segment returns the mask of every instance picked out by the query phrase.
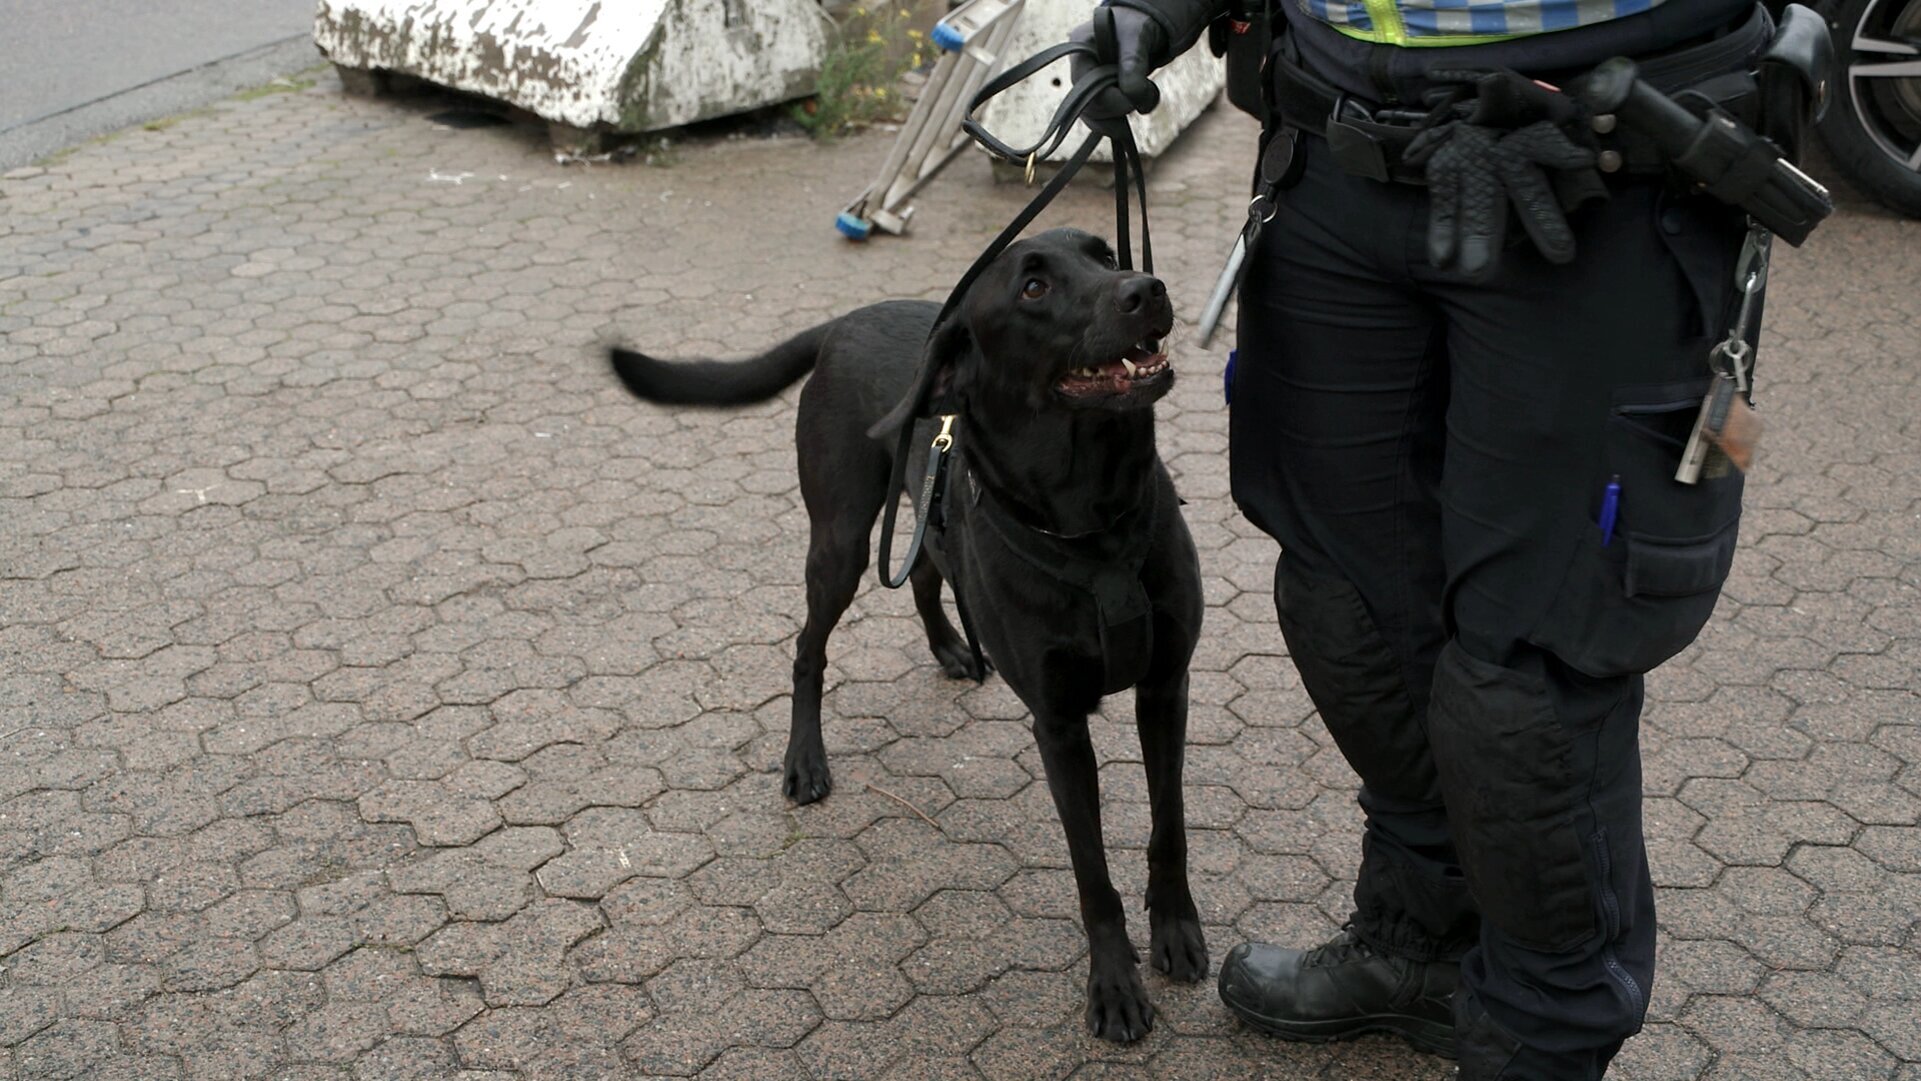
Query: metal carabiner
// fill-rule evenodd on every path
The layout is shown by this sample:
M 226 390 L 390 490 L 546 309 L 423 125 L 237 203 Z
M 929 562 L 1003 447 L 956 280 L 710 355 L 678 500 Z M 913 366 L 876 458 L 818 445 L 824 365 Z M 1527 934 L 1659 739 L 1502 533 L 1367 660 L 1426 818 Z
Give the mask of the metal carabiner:
M 1747 374 L 1752 352 L 1748 337 L 1758 299 L 1766 284 L 1770 265 L 1772 235 L 1764 226 L 1750 220 L 1748 231 L 1736 262 L 1735 283 L 1741 294 L 1741 300 L 1726 336 L 1711 353 L 1710 364 L 1720 374 L 1730 378 L 1744 394 L 1748 389 Z M 1725 371 L 1717 365 L 1717 361 L 1726 361 Z
M 1771 246 L 1773 234 L 1762 225 L 1750 219 L 1748 230 L 1738 257 L 1734 277 L 1737 287 L 1747 288 L 1758 272 L 1760 285 L 1764 287 L 1771 257 Z

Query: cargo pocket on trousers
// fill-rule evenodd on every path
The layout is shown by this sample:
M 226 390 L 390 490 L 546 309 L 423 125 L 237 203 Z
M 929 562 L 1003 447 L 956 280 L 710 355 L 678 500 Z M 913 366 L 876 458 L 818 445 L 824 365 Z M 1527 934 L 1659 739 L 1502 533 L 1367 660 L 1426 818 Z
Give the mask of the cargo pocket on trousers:
M 1599 525 L 1591 521 L 1583 531 L 1560 590 L 1528 640 L 1576 670 L 1597 679 L 1649 672 L 1695 640 L 1714 609 L 1735 554 L 1743 479 L 1736 469 L 1689 486 L 1672 479 L 1705 389 L 1705 379 L 1683 383 L 1625 388 L 1616 395 L 1606 434 L 1607 470 L 1620 481 L 1618 516 L 1611 542 L 1604 544 Z
M 1573 814 L 1586 793 L 1570 768 L 1571 736 L 1555 714 L 1545 683 L 1538 676 L 1480 661 L 1450 641 L 1438 660 L 1429 715 L 1429 732 L 1451 828 L 1468 886 L 1484 918 L 1504 936 L 1527 948 L 1552 952 L 1563 951 L 1590 938 L 1597 930 L 1586 870 L 1586 854 Z

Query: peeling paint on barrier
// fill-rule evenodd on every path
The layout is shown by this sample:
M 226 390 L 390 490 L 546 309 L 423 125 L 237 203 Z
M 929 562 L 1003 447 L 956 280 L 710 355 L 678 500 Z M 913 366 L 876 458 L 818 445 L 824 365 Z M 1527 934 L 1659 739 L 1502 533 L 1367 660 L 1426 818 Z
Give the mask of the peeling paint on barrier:
M 392 71 L 510 103 L 548 120 L 577 127 L 641 132 L 676 126 L 811 94 L 832 28 L 815 0 L 440 0 L 318 0 L 315 43 L 336 65 Z

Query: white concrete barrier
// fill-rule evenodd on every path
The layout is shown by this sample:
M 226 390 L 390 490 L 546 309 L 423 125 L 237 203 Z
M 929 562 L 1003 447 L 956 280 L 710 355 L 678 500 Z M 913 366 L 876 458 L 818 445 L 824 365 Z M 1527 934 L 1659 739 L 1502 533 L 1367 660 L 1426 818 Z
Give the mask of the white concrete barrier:
M 506 102 L 558 124 L 587 131 L 648 132 L 759 107 L 811 94 L 833 30 L 817 0 L 318 0 L 314 40 L 327 57 L 346 71 L 392 72 Z

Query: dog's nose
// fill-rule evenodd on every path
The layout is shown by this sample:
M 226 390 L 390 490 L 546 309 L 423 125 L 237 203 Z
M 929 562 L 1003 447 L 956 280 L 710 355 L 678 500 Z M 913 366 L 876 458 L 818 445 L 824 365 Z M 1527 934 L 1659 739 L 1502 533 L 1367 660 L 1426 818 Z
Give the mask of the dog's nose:
M 1166 293 L 1164 284 L 1157 278 L 1145 275 L 1139 275 L 1125 281 L 1117 288 L 1116 301 L 1118 310 L 1124 314 L 1131 314 L 1139 310 L 1151 300 L 1162 298 Z

